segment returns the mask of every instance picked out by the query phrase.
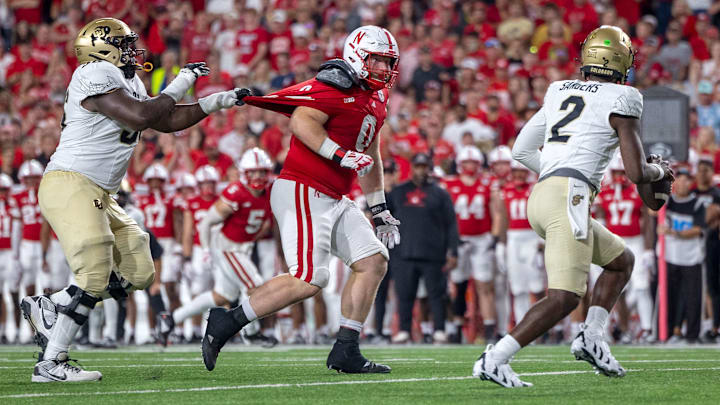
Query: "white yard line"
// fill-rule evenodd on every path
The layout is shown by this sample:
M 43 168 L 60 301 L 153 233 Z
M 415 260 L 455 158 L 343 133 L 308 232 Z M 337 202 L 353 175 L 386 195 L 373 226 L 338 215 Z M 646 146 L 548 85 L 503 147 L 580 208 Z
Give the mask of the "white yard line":
M 474 378 L 470 376 L 457 376 L 451 377 L 410 378 L 400 379 L 372 380 L 338 381 L 332 381 L 290 384 L 291 383 L 223 386 L 167 389 L 133 390 L 122 391 L 63 393 L 31 393 L 7 395 L 0 396 L 0 398 L 29 398 L 71 396 L 98 396 L 140 394 L 171 393 L 198 392 L 274 388 L 293 388 L 323 386 L 401 383 L 466 380 Z M 720 370 L 719 366 L 709 368 L 669 368 L 628 370 L 628 372 L 663 372 L 686 371 L 707 371 Z M 591 370 L 584 371 L 574 370 L 566 371 L 523 373 L 519 376 L 539 376 L 585 374 L 595 373 Z

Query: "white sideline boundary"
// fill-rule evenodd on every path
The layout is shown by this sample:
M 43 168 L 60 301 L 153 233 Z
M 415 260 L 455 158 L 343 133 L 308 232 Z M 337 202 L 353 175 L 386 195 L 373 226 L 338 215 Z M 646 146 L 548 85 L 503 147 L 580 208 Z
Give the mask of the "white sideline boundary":
M 354 385 L 377 384 L 422 382 L 445 381 L 453 381 L 473 379 L 473 376 L 456 376 L 451 377 L 410 378 L 402 379 L 370 380 L 343 381 L 302 383 L 290 384 L 291 383 L 221 386 L 167 389 L 133 390 L 124 391 L 61 393 L 32 393 L 5 395 L 0 396 L 0 398 L 14 399 L 52 397 L 125 395 L 132 394 L 178 393 L 235 390 L 274 388 L 295 388 L 340 385 Z M 628 370 L 628 372 L 663 372 L 686 371 L 709 371 L 720 370 L 720 367 L 711 367 L 709 368 L 672 368 Z M 593 370 L 580 371 L 575 369 L 566 371 L 523 373 L 519 376 L 539 376 L 585 374 L 595 373 Z

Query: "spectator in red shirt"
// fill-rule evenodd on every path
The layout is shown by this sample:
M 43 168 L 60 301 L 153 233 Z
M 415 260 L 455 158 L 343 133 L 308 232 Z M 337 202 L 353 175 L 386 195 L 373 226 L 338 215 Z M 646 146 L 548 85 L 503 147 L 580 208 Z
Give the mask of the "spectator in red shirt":
M 30 71 L 36 80 L 40 80 L 44 75 L 46 68 L 46 66 L 32 57 L 32 48 L 30 43 L 25 42 L 18 44 L 18 55 L 15 61 L 9 66 L 6 74 L 7 79 L 6 80 L 7 85 L 11 86 L 12 92 L 17 95 L 20 89 L 19 84 L 23 72 Z
M 203 150 L 193 150 L 189 153 L 194 165 L 193 171 L 202 166 L 208 164 L 216 168 L 221 176 L 221 180 L 226 181 L 228 169 L 235 164 L 234 163 L 231 157 L 219 151 L 218 144 L 218 140 L 213 138 L 205 138 Z
M 234 85 L 232 76 L 227 72 L 221 70 L 220 68 L 218 55 L 210 55 L 207 59 L 207 64 L 210 69 L 210 74 L 207 76 L 198 78 L 195 85 L 195 96 L 198 98 L 204 97 L 210 94 L 233 89 Z
M 466 17 L 467 23 L 464 29 L 464 33 L 474 32 L 478 34 L 479 40 L 483 42 L 496 36 L 495 29 L 488 21 L 487 14 L 487 5 L 484 3 L 476 0 L 472 5 L 470 12 Z
M 511 113 L 501 108 L 499 97 L 491 94 L 486 97 L 485 106 L 485 110 L 480 110 L 475 114 L 468 116 L 478 119 L 495 130 L 498 136 L 496 143 L 498 145 L 507 145 L 511 139 L 515 137 L 516 133 L 515 126 L 515 120 Z
M 24 21 L 31 24 L 39 24 L 42 19 L 42 0 L 16 0 L 14 1 L 9 1 L 8 7 L 13 10 L 14 17 L 16 22 Z
M 446 29 L 438 24 L 436 24 L 431 27 L 429 42 L 431 49 L 433 62 L 447 69 L 453 67 L 453 51 L 455 47 L 455 40 L 448 37 Z
M 35 37 L 32 42 L 32 48 L 31 57 L 47 66 L 49 63 L 53 52 L 57 45 L 51 41 L 50 36 L 51 31 L 49 26 L 45 24 L 42 24 L 37 27 Z
M 269 55 L 271 66 L 273 70 L 278 70 L 277 59 L 280 54 L 289 54 L 293 46 L 293 40 L 291 32 L 288 28 L 287 23 L 287 15 L 286 11 L 278 9 L 273 11 L 269 22 L 270 32 L 270 38 L 268 46 Z
M 214 41 L 214 37 L 210 31 L 210 21 L 208 16 L 203 11 L 194 16 L 194 25 L 183 33 L 181 52 L 181 59 L 184 63 L 206 61 L 210 54 Z
M 238 31 L 236 37 L 238 53 L 238 62 L 248 66 L 252 70 L 260 61 L 266 57 L 268 49 L 269 35 L 265 29 L 260 26 L 260 17 L 257 10 L 253 8 L 246 8 L 243 13 L 243 28 Z
M 266 129 L 260 136 L 260 145 L 270 156 L 273 161 L 282 161 L 280 155 L 284 148 L 284 139 L 291 137 L 291 132 L 289 128 L 289 119 L 281 114 L 273 114 L 274 125 Z

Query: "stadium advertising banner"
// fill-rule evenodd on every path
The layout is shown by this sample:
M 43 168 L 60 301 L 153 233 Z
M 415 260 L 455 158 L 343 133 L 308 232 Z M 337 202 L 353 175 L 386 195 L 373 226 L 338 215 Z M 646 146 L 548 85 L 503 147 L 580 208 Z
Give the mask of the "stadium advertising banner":
M 654 153 L 663 156 L 663 158 L 682 162 L 688 160 L 689 136 L 689 97 L 682 93 L 664 86 L 655 86 L 642 91 L 644 98 L 643 114 L 641 120 L 641 135 L 644 148 L 646 154 Z

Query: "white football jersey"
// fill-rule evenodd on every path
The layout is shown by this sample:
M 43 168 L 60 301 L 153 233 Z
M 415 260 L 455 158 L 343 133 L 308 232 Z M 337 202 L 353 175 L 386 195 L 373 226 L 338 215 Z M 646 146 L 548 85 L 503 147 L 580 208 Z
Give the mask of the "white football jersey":
M 80 65 L 74 72 L 66 93 L 60 142 L 47 167 L 45 172 L 58 170 L 77 172 L 86 176 L 102 188 L 112 193 L 117 191 L 126 172 L 133 151 L 140 137 L 140 133 L 125 127 L 120 123 L 100 113 L 88 111 L 80 103 L 87 97 L 108 93 L 114 90 L 126 92 L 137 100 L 144 100 L 148 98 L 146 90 L 140 78 L 136 76 L 127 80 L 119 68 L 106 61 L 98 61 Z
M 599 190 L 603 175 L 619 144 L 618 136 L 610 125 L 609 120 L 611 114 L 640 118 L 643 106 L 643 97 L 635 87 L 604 82 L 574 80 L 554 81 L 548 88 L 541 111 L 545 119 L 545 138 L 540 160 L 541 166 L 540 177 L 561 168 L 570 168 L 579 171 Z

